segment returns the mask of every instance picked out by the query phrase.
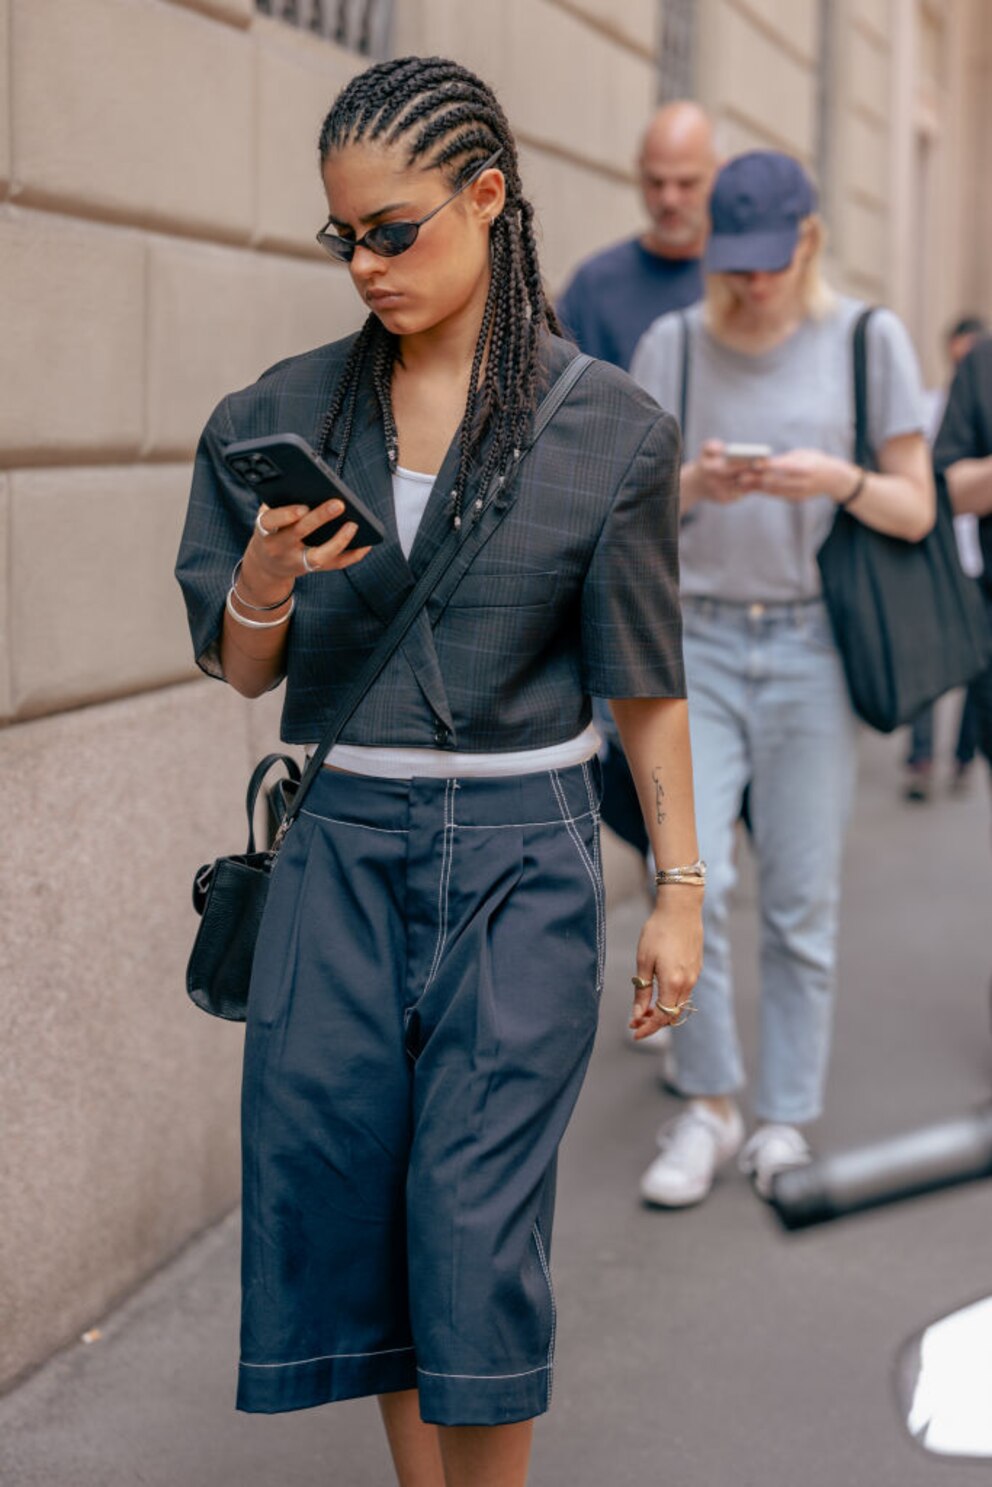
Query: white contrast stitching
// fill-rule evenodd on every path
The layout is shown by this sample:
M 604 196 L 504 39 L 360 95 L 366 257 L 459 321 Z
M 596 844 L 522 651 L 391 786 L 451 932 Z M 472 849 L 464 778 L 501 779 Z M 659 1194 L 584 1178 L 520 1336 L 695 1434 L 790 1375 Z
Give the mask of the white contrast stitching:
M 414 1348 L 410 1346 L 401 1348 L 363 1352 L 320 1355 L 300 1360 L 292 1360 L 288 1362 L 270 1363 L 257 1363 L 241 1361 L 241 1368 L 273 1369 L 300 1366 L 321 1361 L 331 1361 L 337 1359 L 348 1359 L 385 1356 L 413 1352 Z
M 547 820 L 474 824 L 461 822 L 457 823 L 457 831 L 493 831 L 507 829 L 524 829 L 534 827 L 558 826 L 562 824 L 560 817 Z M 355 822 L 329 817 L 302 808 L 300 814 L 324 821 L 387 834 L 408 834 L 407 828 L 390 829 L 372 826 L 362 822 Z M 591 818 L 599 821 L 600 812 L 592 810 L 571 818 L 576 822 Z
M 548 1365 L 543 1365 L 536 1368 L 515 1373 L 488 1375 L 473 1374 L 441 1373 L 423 1369 L 418 1367 L 417 1372 L 428 1377 L 473 1380 L 503 1380 L 528 1376 L 540 1372 L 547 1371 Z
M 557 772 L 552 770 L 549 775 L 562 815 L 562 819 L 575 846 L 593 886 L 596 918 L 597 966 L 596 993 L 601 994 L 605 977 L 605 908 L 602 884 L 596 867 L 576 829 L 575 819 L 568 814 L 568 803 Z
M 560 826 L 562 823 L 560 817 L 549 820 L 534 821 L 530 820 L 514 823 L 468 824 L 459 821 L 456 829 L 460 832 L 475 830 L 486 831 L 506 829 L 525 829 L 533 827 Z M 589 811 L 573 818 L 576 822 L 590 818 L 599 819 L 598 812 Z
M 591 773 L 588 764 L 584 762 L 582 767 L 591 814 L 596 826 L 594 837 L 594 864 L 600 887 L 598 903 L 597 934 L 597 959 L 599 982 L 600 991 L 605 981 L 606 925 L 604 879 L 602 866 L 599 827 L 600 821 L 600 812 L 595 803 L 595 793 L 592 786 Z
M 454 810 L 454 790 L 457 784 L 453 777 L 445 781 L 443 838 L 442 843 L 442 860 L 438 890 L 438 933 L 432 963 L 418 1001 L 427 993 L 437 975 L 447 938 L 449 890 L 453 852 Z
M 548 1351 L 547 1374 L 547 1402 L 549 1406 L 553 1384 L 553 1372 L 557 1322 L 556 1302 L 549 1268 L 543 1243 L 537 1221 L 535 1220 L 532 1231 L 540 1263 L 547 1283 L 551 1305 L 551 1331 Z
M 373 826 L 363 822 L 351 821 L 330 817 L 301 808 L 300 814 L 324 821 L 332 823 L 385 834 L 407 834 L 407 828 L 384 828 Z

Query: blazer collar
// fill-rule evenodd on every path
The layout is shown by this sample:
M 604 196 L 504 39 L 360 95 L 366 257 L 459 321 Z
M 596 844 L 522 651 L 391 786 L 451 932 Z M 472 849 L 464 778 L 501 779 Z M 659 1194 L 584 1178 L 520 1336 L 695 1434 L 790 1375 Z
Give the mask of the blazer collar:
M 380 412 L 367 364 L 361 374 L 353 429 L 342 477 L 384 525 L 388 539 L 373 549 L 364 561 L 344 571 L 355 589 L 376 614 L 388 621 L 445 539 L 451 525 L 451 499 L 458 470 L 460 425 L 444 457 L 407 560 L 399 544 L 392 485 Z M 542 348 L 545 383 L 567 359 L 572 347 L 550 336 Z M 486 441 L 475 457 L 462 502 L 466 513 L 478 495 L 480 466 L 485 463 Z M 329 453 L 333 456 L 340 452 L 333 433 Z
M 392 484 L 380 411 L 370 376 L 365 372 L 360 383 L 352 433 L 343 470 L 343 479 L 383 524 L 388 539 L 373 549 L 364 561 L 344 571 L 358 593 L 380 617 L 389 619 L 450 531 L 451 501 L 459 460 L 460 426 L 444 456 L 407 560 L 399 544 Z M 474 497 L 474 481 L 470 478 L 465 495 L 465 507 Z M 328 453 L 334 458 L 341 451 L 333 435 Z

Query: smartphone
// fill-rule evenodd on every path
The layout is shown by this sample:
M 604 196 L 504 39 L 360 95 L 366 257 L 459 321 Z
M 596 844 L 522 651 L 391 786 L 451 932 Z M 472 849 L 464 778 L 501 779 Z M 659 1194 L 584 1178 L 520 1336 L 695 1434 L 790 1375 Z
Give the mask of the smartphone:
M 241 441 L 227 445 L 223 451 L 223 459 L 232 472 L 256 493 L 260 501 L 271 507 L 300 504 L 313 508 L 332 498 L 342 500 L 345 508 L 342 515 L 324 524 L 303 539 L 306 545 L 316 546 L 330 539 L 344 522 L 356 522 L 357 531 L 349 546 L 353 549 L 376 545 L 387 535 L 382 525 L 359 498 L 301 437 L 291 432 Z
M 770 445 L 762 443 L 728 443 L 723 450 L 725 460 L 729 463 L 736 464 L 749 464 L 759 460 L 771 458 L 772 450 Z

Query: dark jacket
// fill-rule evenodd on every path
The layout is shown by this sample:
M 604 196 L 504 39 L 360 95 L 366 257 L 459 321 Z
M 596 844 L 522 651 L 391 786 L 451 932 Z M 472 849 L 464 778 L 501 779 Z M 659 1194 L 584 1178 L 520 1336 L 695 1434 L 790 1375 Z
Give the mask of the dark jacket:
M 934 461 L 937 472 L 942 475 L 950 465 L 965 459 L 981 459 L 992 455 L 992 337 L 979 342 L 964 358 L 955 373 L 943 419 L 934 448 Z M 984 567 L 983 580 L 987 595 L 992 599 L 992 512 L 981 517 L 978 524 Z
M 684 696 L 677 562 L 679 438 L 676 423 L 621 371 L 594 362 L 519 468 L 516 502 L 471 565 L 440 614 L 434 605 L 422 616 L 344 731 L 342 741 L 366 745 L 442 747 L 474 752 L 538 748 L 569 739 L 590 721 L 590 696 Z M 362 383 L 343 477 L 387 528 L 387 539 L 351 569 L 299 579 L 289 639 L 282 738 L 289 743 L 314 743 L 361 663 L 451 527 L 448 500 L 457 465 L 457 438 L 445 458 L 407 562 L 398 543 L 391 484 L 378 406 L 367 374 Z M 296 432 L 313 444 L 352 343 L 349 338 L 277 364 L 250 387 L 224 398 L 201 437 L 177 572 L 187 603 L 195 656 L 207 674 L 222 676 L 217 646 L 232 569 L 249 541 L 257 506 L 255 496 L 229 473 L 220 456 L 226 444 L 262 434 Z M 565 341 L 549 337 L 545 356 L 548 384 L 575 352 Z M 465 510 L 478 493 L 470 480 Z

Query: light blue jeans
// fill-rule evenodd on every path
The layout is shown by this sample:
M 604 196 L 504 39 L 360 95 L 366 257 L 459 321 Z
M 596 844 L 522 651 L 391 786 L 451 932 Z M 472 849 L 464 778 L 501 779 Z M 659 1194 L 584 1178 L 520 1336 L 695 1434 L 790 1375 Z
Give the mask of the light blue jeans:
M 685 1095 L 720 1096 L 736 1093 L 745 1082 L 734 1013 L 727 921 L 730 895 L 735 880 L 734 841 L 743 792 L 750 783 L 750 811 L 759 882 L 761 925 L 760 1063 L 754 1111 L 761 1120 L 794 1124 L 809 1122 L 820 1114 L 830 1047 L 843 838 L 854 789 L 856 724 L 823 603 L 749 605 L 689 597 L 683 601 L 691 734 L 700 850 L 709 867 L 704 914 L 706 959 L 694 996 L 699 1012 L 674 1035 L 679 1088 Z

